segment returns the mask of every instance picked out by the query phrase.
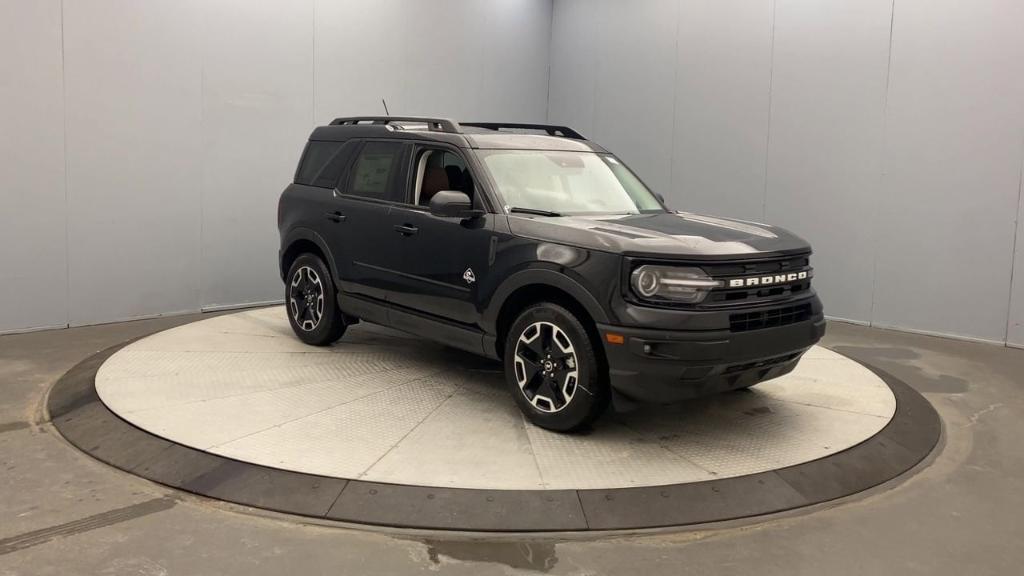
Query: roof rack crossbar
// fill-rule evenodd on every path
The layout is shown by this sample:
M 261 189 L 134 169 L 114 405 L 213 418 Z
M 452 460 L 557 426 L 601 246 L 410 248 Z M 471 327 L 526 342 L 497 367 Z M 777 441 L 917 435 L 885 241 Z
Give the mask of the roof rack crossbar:
M 426 125 L 429 130 L 433 131 L 451 133 L 457 134 L 462 132 L 458 123 L 450 119 L 444 118 L 418 117 L 412 116 L 359 116 L 355 117 L 347 117 L 337 118 L 331 122 L 331 125 L 354 125 L 363 124 L 386 125 L 391 123 L 400 122 L 422 123 Z
M 559 136 L 573 139 L 586 140 L 586 138 L 576 131 L 566 126 L 525 123 L 478 122 L 463 122 L 460 126 L 468 126 L 499 131 L 504 128 L 509 129 L 534 130 L 542 131 L 551 136 Z

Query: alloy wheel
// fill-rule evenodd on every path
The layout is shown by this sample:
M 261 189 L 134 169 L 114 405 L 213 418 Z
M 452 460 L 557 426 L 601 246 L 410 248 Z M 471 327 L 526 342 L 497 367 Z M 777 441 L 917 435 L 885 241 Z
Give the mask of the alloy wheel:
M 324 291 L 322 282 L 316 271 L 307 266 L 301 266 L 294 274 L 290 285 L 289 296 L 289 305 L 292 316 L 296 324 L 304 331 L 310 332 L 316 329 L 322 319 L 324 310 Z
M 515 375 L 520 389 L 528 401 L 540 411 L 551 413 L 560 411 L 569 405 L 578 387 L 578 363 L 575 348 L 566 333 L 553 323 L 540 321 L 532 323 L 523 330 L 516 344 L 514 363 Z

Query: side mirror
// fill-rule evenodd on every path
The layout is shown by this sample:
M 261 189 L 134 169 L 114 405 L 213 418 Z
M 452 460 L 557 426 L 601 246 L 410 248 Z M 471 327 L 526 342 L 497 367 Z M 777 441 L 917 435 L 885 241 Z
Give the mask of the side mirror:
M 451 218 L 470 219 L 480 217 L 485 213 L 481 210 L 477 210 L 473 209 L 471 200 L 468 195 L 460 191 L 446 190 L 442 190 L 434 194 L 431 198 L 429 204 L 429 210 L 432 215 L 440 217 Z
M 654 195 L 659 202 L 663 205 L 665 205 L 665 199 L 663 195 L 659 193 L 655 192 Z

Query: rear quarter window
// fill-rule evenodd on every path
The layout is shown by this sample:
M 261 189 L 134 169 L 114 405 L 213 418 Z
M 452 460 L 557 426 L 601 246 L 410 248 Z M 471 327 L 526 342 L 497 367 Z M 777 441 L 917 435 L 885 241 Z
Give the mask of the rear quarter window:
M 307 146 L 295 178 L 295 183 L 326 188 L 335 188 L 343 170 L 346 156 L 345 142 L 321 141 L 310 141 Z

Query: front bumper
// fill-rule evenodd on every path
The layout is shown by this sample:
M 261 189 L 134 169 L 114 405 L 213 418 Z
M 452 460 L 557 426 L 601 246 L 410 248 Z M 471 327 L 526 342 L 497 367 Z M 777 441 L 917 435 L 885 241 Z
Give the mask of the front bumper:
M 610 382 L 614 391 L 629 400 L 651 403 L 672 403 L 687 399 L 746 387 L 786 374 L 794 368 L 804 352 L 820 340 L 826 330 L 820 303 L 816 303 L 813 314 L 806 320 L 788 325 L 737 332 L 728 329 L 705 331 L 678 331 L 605 325 L 598 325 L 609 366 Z M 623 335 L 623 344 L 611 344 L 605 336 L 609 333 Z

